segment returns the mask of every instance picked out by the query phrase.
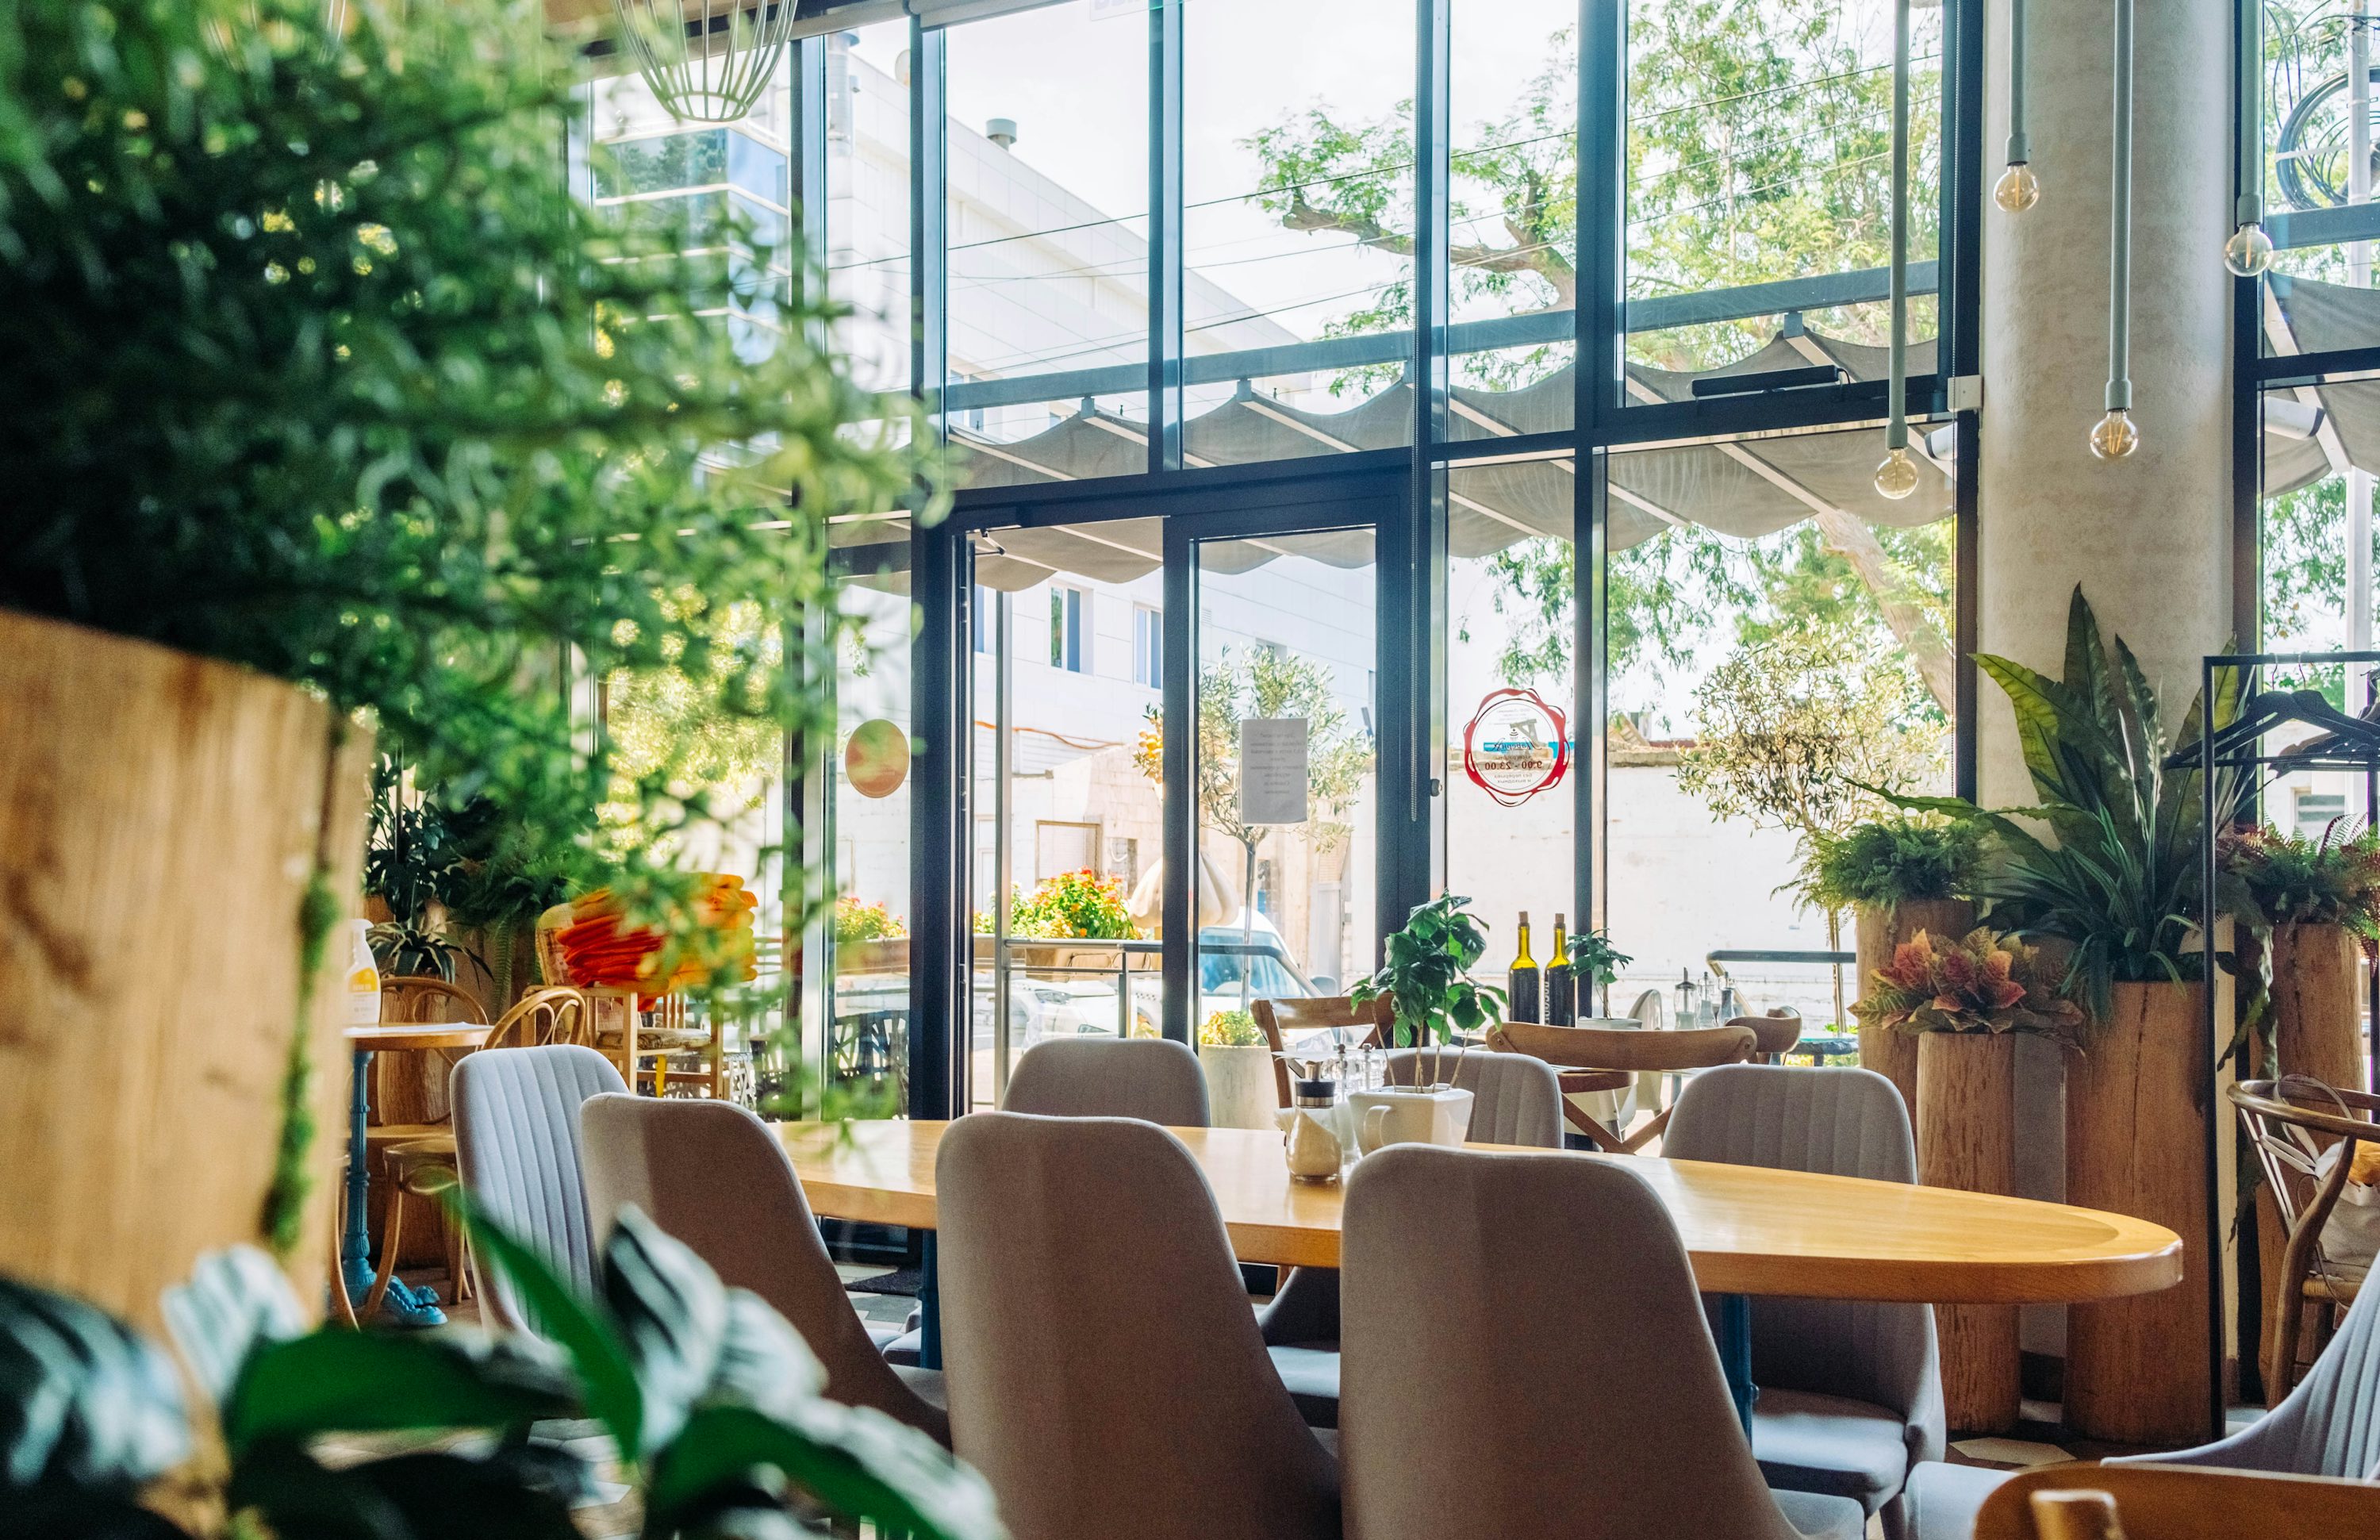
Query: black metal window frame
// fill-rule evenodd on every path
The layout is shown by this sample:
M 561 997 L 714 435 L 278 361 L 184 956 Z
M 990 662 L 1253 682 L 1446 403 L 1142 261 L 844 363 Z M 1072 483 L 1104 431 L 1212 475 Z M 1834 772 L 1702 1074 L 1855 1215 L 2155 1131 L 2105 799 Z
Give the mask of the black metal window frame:
M 1446 472 L 1464 463 L 1531 455 L 1573 456 L 1580 467 L 1573 540 L 1580 569 L 1574 706 L 1580 738 L 1575 913 L 1604 924 L 1606 455 L 1657 443 L 1879 422 L 1888 408 L 1882 381 L 1641 405 L 1625 400 L 1621 365 L 1628 333 L 1884 299 L 1883 271 L 1839 273 L 1626 302 L 1626 0 L 1580 0 L 1578 18 L 1579 303 L 1575 310 L 1451 323 L 1448 240 L 1453 0 L 1415 0 L 1415 323 L 1405 331 L 1221 355 L 1188 355 L 1183 320 L 1184 0 L 1148 0 L 1149 290 L 1147 362 L 991 381 L 948 382 L 944 29 L 910 19 L 911 391 L 930 414 L 1118 392 L 1146 392 L 1150 428 L 1145 472 L 1086 481 L 961 491 L 952 518 L 915 532 L 909 572 L 921 623 L 913 645 L 912 940 L 911 1115 L 945 1118 L 967 1105 L 968 1041 L 970 940 L 970 557 L 972 532 L 1021 520 L 1111 516 L 1126 505 L 1195 521 L 1266 496 L 1338 498 L 1348 481 L 1401 480 L 1403 509 L 1381 522 L 1383 654 L 1402 663 L 1415 693 L 1394 743 L 1383 733 L 1381 800 L 1411 804 L 1382 826 L 1429 831 L 1423 849 L 1383 837 L 1382 906 L 1426 897 L 1443 878 L 1442 800 L 1435 776 L 1445 762 Z M 1912 267 L 1911 292 L 1938 294 L 1937 371 L 1908 381 L 1908 412 L 1956 424 L 1956 786 L 1973 794 L 1980 417 L 1953 408 L 1951 381 L 1979 373 L 1985 0 L 1945 0 L 1938 257 Z M 1181 450 L 1184 387 L 1299 370 L 1402 362 L 1417 385 L 1409 446 L 1247 467 L 1187 467 Z M 1479 440 L 1452 437 L 1448 360 L 1464 352 L 1564 339 L 1575 344 L 1577 395 L 1571 430 Z M 823 208 L 826 38 L 798 42 L 789 79 L 799 208 Z M 1168 564 L 1165 656 L 1168 716 L 1189 701 L 1188 616 L 1172 589 L 1196 579 Z M 825 232 L 806 213 L 801 227 L 822 261 Z M 1185 1036 L 1187 1009 L 1168 1006 L 1168 1035 Z

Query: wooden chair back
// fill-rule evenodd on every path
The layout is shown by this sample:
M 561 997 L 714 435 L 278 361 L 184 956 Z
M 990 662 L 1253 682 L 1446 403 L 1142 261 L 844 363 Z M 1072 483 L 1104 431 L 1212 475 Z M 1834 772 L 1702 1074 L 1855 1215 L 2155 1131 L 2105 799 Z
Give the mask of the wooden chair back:
M 2322 1254 L 2320 1235 L 2340 1199 L 2357 1150 L 2362 1144 L 2380 1144 L 2380 1097 L 2300 1075 L 2237 1083 L 2227 1090 L 2255 1150 L 2287 1235 L 2279 1278 L 2268 1279 L 2264 1371 L 2269 1403 L 2277 1403 L 2294 1381 L 2304 1310 L 2310 1294 L 2317 1304 L 2343 1305 L 2351 1303 L 2359 1286 Z M 2325 1150 L 2343 1144 L 2326 1173 L 2319 1169 Z
M 551 986 L 533 989 L 521 998 L 494 1026 L 486 1044 L 487 1048 L 528 1048 L 565 1042 L 592 1047 L 589 1003 L 585 991 L 567 986 Z
M 1368 1005 L 1357 1007 L 1348 996 L 1255 1000 L 1250 1011 L 1272 1054 L 1280 1107 L 1291 1105 L 1291 1075 L 1284 1059 L 1286 1035 L 1333 1029 L 1366 1028 L 1359 1047 L 1383 1047 L 1394 1007 L 1387 997 L 1377 998 Z
M 1755 1037 L 1755 1053 L 1762 1062 L 1776 1064 L 1781 1062 L 1783 1056 L 1798 1048 L 1803 1033 L 1803 1018 L 1796 1013 L 1778 1013 L 1760 1016 L 1741 1016 L 1730 1019 L 1726 1025 L 1749 1029 Z
M 448 1119 L 447 1078 L 455 1054 L 443 1050 L 378 1054 L 372 1061 L 370 1081 L 371 1121 L 374 1124 L 408 1126 L 443 1123 Z M 396 976 L 382 978 L 380 1018 L 383 1024 L 486 1023 L 489 1019 L 480 1001 L 470 991 L 435 976 Z
M 1506 1022 L 1488 1028 L 1487 1045 L 1495 1051 L 1528 1055 L 1570 1071 L 1671 1073 L 1745 1061 L 1754 1057 L 1759 1042 L 1752 1026 L 1740 1025 L 1674 1031 L 1657 1031 L 1564 1026 Z M 1569 1123 L 1608 1153 L 1635 1153 L 1665 1132 L 1671 1113 L 1666 1108 L 1633 1131 L 1610 1128 L 1581 1108 L 1569 1093 L 1589 1086 L 1565 1082 L 1564 1112 Z
M 2143 1462 L 2119 1465 L 2065 1465 L 2023 1471 L 1993 1491 L 1977 1515 L 1973 1540 L 2228 1540 L 2248 1535 L 2259 1540 L 2343 1540 L 2343 1536 L 2380 1534 L 2380 1483 Z

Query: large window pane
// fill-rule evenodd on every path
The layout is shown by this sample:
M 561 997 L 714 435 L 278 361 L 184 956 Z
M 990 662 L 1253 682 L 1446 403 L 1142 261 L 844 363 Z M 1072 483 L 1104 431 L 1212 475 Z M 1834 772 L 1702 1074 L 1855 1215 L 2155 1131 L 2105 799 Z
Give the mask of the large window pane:
M 1185 345 L 1192 381 L 1189 402 L 1188 453 L 1205 464 L 1386 447 L 1410 442 L 1410 409 L 1400 384 L 1410 350 L 1413 202 L 1411 103 L 1414 72 L 1412 13 L 1365 0 L 1185 0 Z M 1278 360 L 1199 366 L 1200 357 L 1327 341 L 1334 345 L 1310 366 L 1283 370 Z
M 1453 380 L 1459 393 L 1450 436 L 1463 439 L 1566 430 L 1573 424 L 1575 394 L 1566 372 L 1575 357 L 1577 205 L 1577 6 L 1574 0 L 1462 0 L 1453 12 L 1451 103 L 1452 121 L 1450 262 Z
M 2373 242 L 2335 238 L 2342 234 L 2380 232 L 2373 219 L 2370 145 L 2380 60 L 2368 23 L 2358 23 L 2353 9 L 2297 0 L 2277 0 L 2260 7 L 2264 53 L 2263 191 L 2268 225 L 2279 245 L 2273 264 L 2277 307 L 2265 308 L 2264 350 L 2268 353 L 2316 352 L 2369 343 L 2353 323 L 2357 314 L 2370 314 L 2360 298 L 2321 292 L 2334 286 L 2371 288 Z M 2365 164 L 2359 167 L 2352 150 L 2359 112 L 2367 129 Z M 2356 79 L 2359 51 L 2363 79 Z
M 834 918 L 833 966 L 824 992 L 831 1026 L 824 1050 L 829 1083 L 906 1108 L 909 987 L 911 649 L 914 626 L 908 581 L 909 546 L 906 529 L 892 520 L 854 520 L 836 526 L 837 608 L 848 627 L 836 661 L 837 729 L 831 759 L 821 767 L 828 789 L 827 854 L 838 895 Z
M 1575 466 L 1569 457 L 1450 469 L 1450 559 L 1446 788 L 1446 881 L 1449 891 L 1467 896 L 1489 930 L 1484 975 L 1500 978 L 1515 950 L 1515 920 L 1525 910 L 1531 918 L 1533 956 L 1548 962 L 1557 916 L 1576 926 L 1575 826 L 1578 724 L 1574 721 L 1576 591 L 1572 534 Z M 1579 1000 L 1578 1014 L 1602 1013 L 1598 996 Z
M 1609 742 L 1607 838 L 1611 940 L 1634 960 L 1612 991 L 1612 1007 L 1627 1013 L 1645 990 L 1670 998 L 1682 978 L 1706 990 L 1722 982 L 1706 960 L 1714 950 L 1809 953 L 1800 962 L 1729 964 L 1742 1010 L 1792 1007 L 1814 1031 L 1839 1021 L 1832 952 L 1850 951 L 1847 936 L 1798 895 L 1810 841 L 1876 813 L 1876 802 L 1846 788 L 1847 778 L 1918 793 L 1948 793 L 1951 775 L 1953 525 L 1949 462 L 1924 464 L 1920 491 L 1903 503 L 1883 501 L 1869 485 L 1882 434 L 1869 429 L 1638 451 L 1609 455 Z M 1859 992 L 1850 966 L 1840 967 L 1845 1002 Z
M 953 28 L 947 30 L 947 218 L 951 435 L 956 443 L 1015 446 L 1000 453 L 970 455 L 976 485 L 1103 473 L 1081 465 L 1067 420 L 1090 413 L 1100 420 L 1095 433 L 1141 443 L 1141 461 L 1119 468 L 1145 470 L 1148 305 L 1148 38 L 1145 11 L 1059 5 Z M 1051 373 L 1069 375 L 1041 398 L 970 399 L 971 387 Z
M 1699 370 L 1745 360 L 1782 335 L 1788 345 L 1763 365 L 1781 369 L 1830 361 L 1829 339 L 1880 347 L 1889 339 L 1885 274 L 1891 232 L 1890 153 L 1894 8 L 1889 0 L 1633 0 L 1630 6 L 1626 239 L 1629 361 L 1671 371 Z M 1933 267 L 1939 221 L 1941 9 L 1912 10 L 1911 236 L 1912 340 L 1934 335 Z M 1728 299 L 1727 290 L 1791 280 L 1810 285 L 1800 302 Z M 1661 399 L 1658 386 L 1632 379 L 1632 399 Z M 1930 349 L 1912 361 L 1912 373 L 1932 369 Z
M 908 25 L 896 20 L 829 35 L 827 72 L 827 259 L 830 296 L 851 313 L 837 326 L 835 344 L 852 358 L 855 377 L 868 388 L 898 392 L 908 388 L 911 358 L 909 230 Z

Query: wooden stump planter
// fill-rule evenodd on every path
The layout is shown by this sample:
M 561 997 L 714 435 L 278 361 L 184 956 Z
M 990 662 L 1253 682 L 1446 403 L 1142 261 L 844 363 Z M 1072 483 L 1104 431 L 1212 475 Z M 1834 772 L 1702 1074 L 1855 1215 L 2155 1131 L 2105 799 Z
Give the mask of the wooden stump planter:
M 2335 1086 L 2363 1089 L 2363 1074 L 2358 1035 L 2361 1008 L 2358 983 L 2360 951 L 2353 934 L 2339 925 L 2283 923 L 2274 927 L 2270 943 L 2274 1044 L 2281 1074 L 2308 1074 Z
M 0 611 L 0 1272 L 78 1295 L 155 1330 L 161 1290 L 186 1278 L 200 1252 L 261 1240 L 283 1129 L 283 1090 L 296 1033 L 308 1034 L 314 1136 L 303 1163 L 311 1182 L 289 1269 L 310 1306 L 322 1300 L 348 1075 L 344 1043 L 346 937 L 333 926 L 309 1020 L 299 1022 L 301 907 L 316 875 L 342 909 L 358 889 L 370 749 L 369 735 L 350 731 L 334 751 L 333 712 L 319 697 L 243 669 L 47 620 Z
M 2166 1226 L 2183 1239 L 2183 1281 L 2155 1293 L 2070 1308 L 2063 1420 L 2070 1429 L 2086 1437 L 2139 1444 L 2189 1445 L 2213 1437 L 2206 1318 L 2210 1239 L 2207 1231 L 2204 1122 L 2213 1057 L 2200 985 L 2120 983 L 2114 986 L 2108 1017 L 2084 1028 L 2082 1052 L 2068 1057 L 2066 1094 L 2067 1202 L 2127 1214 Z
M 1856 913 L 1855 932 L 1859 996 L 1870 992 L 1872 975 L 1888 965 L 1896 949 L 1920 932 L 1961 939 L 1974 928 L 1974 905 L 1966 900 L 1912 900 L 1882 911 L 1863 906 Z M 1914 1036 L 1863 1025 L 1858 1030 L 1861 1065 L 1884 1074 L 1900 1089 L 1914 1127 L 1917 1123 L 1919 1101 L 1918 1038 Z
M 2002 1194 L 2015 1191 L 2015 1039 L 2012 1035 L 1928 1032 L 1912 1037 L 1917 1052 L 1919 1181 L 1925 1185 Z M 2020 1350 L 2017 1310 L 2012 1306 L 1944 1305 L 1936 1307 L 1943 1389 L 1949 1427 L 1959 1433 L 2001 1433 L 2016 1425 L 2020 1411 Z

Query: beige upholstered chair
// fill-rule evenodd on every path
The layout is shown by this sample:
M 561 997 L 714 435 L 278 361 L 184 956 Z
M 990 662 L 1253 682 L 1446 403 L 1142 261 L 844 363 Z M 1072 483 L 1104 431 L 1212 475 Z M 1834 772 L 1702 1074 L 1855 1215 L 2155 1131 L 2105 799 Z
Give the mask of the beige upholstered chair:
M 582 1103 L 597 1094 L 625 1092 L 625 1085 L 607 1059 L 582 1045 L 560 1044 L 542 1047 L 488 1050 L 467 1055 L 455 1068 L 452 1080 L 457 1169 L 463 1186 L 480 1211 L 540 1255 L 571 1287 L 591 1296 L 597 1278 L 597 1254 L 587 1214 L 581 1162 L 578 1111 Z M 529 1309 L 508 1283 L 495 1279 L 482 1292 L 492 1322 L 513 1330 L 536 1331 Z
M 1933 1310 L 1928 1305 L 1760 1297 L 1751 1306 L 1755 1406 L 1752 1448 L 1772 1486 L 1852 1498 L 1881 1520 L 1887 1540 L 1900 1540 L 1907 1530 L 1902 1487 L 1915 1464 L 1944 1458 L 1945 1417 Z M 1664 1157 L 1913 1183 L 1918 1173 L 1906 1107 L 1890 1081 L 1870 1070 L 1744 1064 L 1713 1067 L 1689 1083 L 1674 1106 L 1663 1150 Z
M 1048 1116 L 1134 1118 L 1167 1126 L 1205 1128 L 1209 1121 L 1206 1082 L 1196 1056 L 1184 1045 L 1162 1038 L 1114 1038 L 1086 1036 L 1045 1038 L 1019 1057 L 1011 1073 L 1004 1110 Z
M 1562 1147 L 1563 1098 L 1557 1072 L 1541 1061 L 1521 1055 L 1473 1052 L 1445 1055 L 1441 1066 L 1430 1049 L 1399 1049 L 1388 1054 L 1388 1077 L 1391 1084 L 1414 1084 L 1419 1057 L 1419 1074 L 1450 1081 L 1475 1096 L 1466 1136 L 1473 1142 L 1558 1148 Z M 1302 1267 L 1285 1271 L 1274 1298 L 1259 1312 L 1259 1327 L 1279 1370 L 1310 1425 L 1338 1426 L 1342 1379 L 1340 1274 L 1336 1269 Z
M 989 1478 L 1014 1540 L 1335 1540 L 1341 1534 L 1336 1462 L 1304 1423 L 1266 1353 L 1210 1189 L 1184 1146 L 1166 1130 L 1129 1119 L 1036 1117 L 1000 1111 L 960 1119 L 943 1137 L 937 1167 L 941 1304 L 954 1450 Z M 1434 1463 L 1436 1431 L 1405 1452 Z
M 1487 1043 L 1494 1051 L 1529 1055 L 1563 1069 L 1670 1073 L 1747 1061 L 1757 1051 L 1757 1039 L 1751 1027 L 1735 1025 L 1658 1032 L 1506 1023 L 1488 1028 Z M 1633 1132 L 1611 1129 L 1566 1099 L 1564 1111 L 1569 1122 L 1605 1152 L 1633 1154 L 1665 1132 L 1671 1113 L 1666 1109 Z
M 1380 1045 L 1392 1014 L 1392 1004 L 1385 995 L 1364 1006 L 1356 1006 L 1349 996 L 1255 1000 L 1250 1010 L 1273 1056 L 1280 1107 L 1291 1106 L 1291 1075 L 1285 1058 L 1288 1036 L 1337 1029 L 1355 1038 L 1362 1046 Z
M 755 1291 L 792 1324 L 827 1368 L 829 1399 L 846 1404 L 872 1406 L 949 1444 L 948 1418 L 940 1404 L 942 1375 L 923 1369 L 897 1368 L 884 1361 L 845 1293 L 789 1159 L 770 1127 L 750 1111 L 731 1102 L 599 1095 L 582 1106 L 580 1123 L 589 1216 L 598 1251 L 623 1206 L 634 1206 L 706 1261 L 725 1283 Z
M 1349 1179 L 1343 1243 L 1345 1398 L 1341 1433 L 1350 1533 L 1370 1540 L 1445 1540 L 1451 1536 L 1567 1540 L 1588 1534 L 1638 1540 L 1860 1540 L 1865 1515 L 1848 1499 L 1767 1490 L 1738 1423 L 1679 1235 L 1648 1184 L 1626 1165 L 1558 1154 L 1493 1153 L 1399 1145 L 1365 1158 Z

